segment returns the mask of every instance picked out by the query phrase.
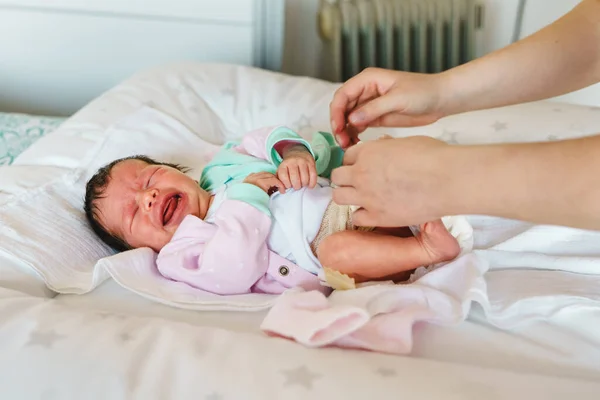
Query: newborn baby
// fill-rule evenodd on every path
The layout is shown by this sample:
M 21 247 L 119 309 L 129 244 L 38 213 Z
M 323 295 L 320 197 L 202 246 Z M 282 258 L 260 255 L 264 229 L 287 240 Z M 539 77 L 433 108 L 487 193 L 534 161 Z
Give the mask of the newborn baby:
M 414 268 L 451 260 L 459 254 L 459 243 L 446 229 L 441 220 L 427 223 L 414 230 L 416 235 L 408 227 L 392 229 L 355 226 L 352 222 L 353 207 L 336 205 L 332 200 L 332 188 L 328 179 L 332 169 L 342 164 L 343 152 L 329 133 L 317 132 L 309 143 L 287 127 L 259 129 L 248 134 L 240 141 L 226 143 L 203 170 L 199 182 L 185 175 L 186 170 L 178 165 L 158 162 L 144 156 L 135 156 L 117 160 L 102 168 L 91 178 L 86 187 L 85 211 L 92 228 L 103 241 L 119 251 L 147 246 L 158 253 L 156 261 L 160 273 L 166 277 L 213 293 L 227 295 L 255 292 L 280 293 L 289 288 L 299 286 L 309 289 L 319 284 L 319 272 L 325 267 L 346 274 L 359 282 L 378 280 L 403 280 Z

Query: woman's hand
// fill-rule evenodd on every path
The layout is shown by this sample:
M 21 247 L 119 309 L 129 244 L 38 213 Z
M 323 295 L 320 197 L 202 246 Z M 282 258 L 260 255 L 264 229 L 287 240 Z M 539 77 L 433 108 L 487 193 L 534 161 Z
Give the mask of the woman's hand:
M 451 197 L 444 192 L 456 178 L 450 165 L 445 162 L 446 152 L 451 146 L 432 138 L 415 136 L 409 138 L 368 141 L 347 150 L 343 166 L 332 171 L 332 182 L 340 187 L 334 189 L 333 200 L 338 204 L 362 207 L 352 217 L 358 226 L 394 227 L 412 225 L 434 220 L 443 216 L 450 211 L 446 200 Z
M 349 80 L 337 90 L 330 105 L 330 114 L 332 129 L 340 146 L 345 149 L 357 143 L 359 134 L 363 132 L 367 127 L 397 127 L 426 125 L 434 122 L 443 116 L 441 104 L 441 86 L 439 75 L 431 75 L 388 70 L 376 68 L 369 68 Z

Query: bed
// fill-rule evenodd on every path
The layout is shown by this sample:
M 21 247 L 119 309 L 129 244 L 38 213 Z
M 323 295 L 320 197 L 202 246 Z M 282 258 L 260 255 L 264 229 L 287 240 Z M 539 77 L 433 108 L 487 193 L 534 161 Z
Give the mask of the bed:
M 95 99 L 49 133 L 42 135 L 0 170 L 0 397 L 7 399 L 245 399 L 366 398 L 443 399 L 495 398 L 592 399 L 600 392 L 600 242 L 598 234 L 564 228 L 539 226 L 474 216 L 475 250 L 491 264 L 486 276 L 489 296 L 488 308 L 473 306 L 466 321 L 455 326 L 417 325 L 412 353 L 402 356 L 333 348 L 310 349 L 284 339 L 269 337 L 258 329 L 267 311 L 200 311 L 171 307 L 124 288 L 114 279 L 92 267 L 105 250 L 98 246 L 85 253 L 77 244 L 90 236 L 68 234 L 51 215 L 68 215 L 75 224 L 83 224 L 79 204 L 88 167 L 98 161 L 94 157 L 114 139 L 125 145 L 135 137 L 135 126 L 122 125 L 116 132 L 114 126 L 142 108 L 156 110 L 176 120 L 210 147 L 263 125 L 286 124 L 305 136 L 317 130 L 328 130 L 328 105 L 336 84 L 235 65 L 180 63 L 142 71 Z M 552 102 L 541 102 L 454 116 L 427 127 L 385 131 L 395 136 L 426 134 L 453 143 L 550 140 L 594 134 L 600 125 L 600 109 Z M 45 269 L 47 263 L 75 263 L 71 275 L 89 281 L 89 287 L 63 285 Z M 384 132 L 372 129 L 364 137 L 369 140 Z M 19 253 L 17 247 L 30 249 Z

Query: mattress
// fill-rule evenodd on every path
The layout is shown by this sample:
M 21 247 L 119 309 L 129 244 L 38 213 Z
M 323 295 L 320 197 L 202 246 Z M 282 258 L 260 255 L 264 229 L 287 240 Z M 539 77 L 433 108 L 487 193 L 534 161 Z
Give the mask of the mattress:
M 33 115 L 17 113 L 0 113 L 0 165 L 10 165 L 19 154 L 34 143 L 39 138 L 53 131 L 63 122 L 65 118 Z
M 0 398 L 33 399 L 250 399 L 362 398 L 445 399 L 494 398 L 593 399 L 600 390 L 600 306 L 589 298 L 569 297 L 577 306 L 550 309 L 540 318 L 528 319 L 512 327 L 502 329 L 489 322 L 482 308 L 473 307 L 467 321 L 457 326 L 418 325 L 415 329 L 415 344 L 410 356 L 399 356 L 333 348 L 309 349 L 290 341 L 266 336 L 258 327 L 266 312 L 196 311 L 166 306 L 127 290 L 110 278 L 85 295 L 52 292 L 28 263 L 6 251 L 0 253 Z M 0 176 L 0 207 L 35 192 L 45 181 L 79 170 L 101 146 L 111 125 L 141 107 L 152 107 L 167 113 L 214 145 L 263 125 L 286 124 L 303 134 L 328 129 L 328 104 L 336 86 L 330 83 L 237 66 L 186 63 L 166 66 L 141 72 L 96 99 L 53 131 L 23 151 Z M 548 102 L 542 102 L 462 115 L 442 120 L 428 127 L 384 131 L 398 137 L 422 133 L 454 143 L 487 143 L 497 141 L 555 140 L 595 133 L 600 123 L 599 109 Z M 488 253 L 492 264 L 488 284 L 502 293 L 500 277 L 512 277 L 507 287 L 519 286 L 519 271 L 511 269 L 507 259 Z M 502 228 L 506 222 L 486 219 L 477 228 L 480 232 Z M 599 254 L 589 254 L 591 268 L 600 267 Z M 369 130 L 365 140 L 378 136 L 383 130 Z M 0 225 L 5 235 L 20 235 Z M 568 276 L 581 275 L 570 270 Z

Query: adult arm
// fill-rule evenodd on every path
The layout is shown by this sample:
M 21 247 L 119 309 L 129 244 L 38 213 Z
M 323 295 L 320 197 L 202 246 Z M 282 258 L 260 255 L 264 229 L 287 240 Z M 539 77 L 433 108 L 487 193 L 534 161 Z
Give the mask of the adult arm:
M 357 225 L 376 226 L 401 226 L 418 224 L 448 215 L 481 214 L 528 221 L 535 223 L 563 225 L 579 228 L 600 230 L 600 135 L 584 138 L 544 143 L 501 144 L 469 146 L 451 146 L 429 137 L 415 137 L 367 142 L 348 150 L 344 166 L 334 171 L 332 180 L 341 187 L 334 190 L 334 200 L 340 204 L 350 204 L 362 207 L 353 217 Z
M 553 23 L 520 41 L 471 62 L 442 73 L 443 88 L 441 102 L 444 115 L 538 100 L 556 96 L 580 89 L 600 81 L 600 0 L 584 0 L 571 11 Z
M 332 128 L 341 146 L 345 148 L 357 142 L 357 135 L 370 126 L 412 126 L 429 124 L 444 116 L 469 111 L 537 100 L 564 94 L 600 81 L 600 0 L 583 0 L 578 6 L 555 22 L 530 36 L 504 48 L 442 73 L 430 75 L 378 69 L 368 69 L 352 78 L 337 90 L 330 106 Z

